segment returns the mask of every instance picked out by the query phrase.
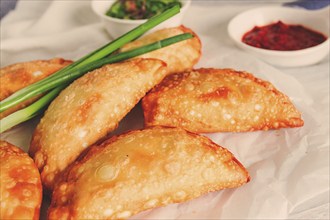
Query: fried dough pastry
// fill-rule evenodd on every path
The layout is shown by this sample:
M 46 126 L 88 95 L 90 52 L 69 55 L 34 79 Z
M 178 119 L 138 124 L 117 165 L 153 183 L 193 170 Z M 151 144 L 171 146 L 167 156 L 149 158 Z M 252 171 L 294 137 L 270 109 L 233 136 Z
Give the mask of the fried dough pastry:
M 39 214 L 42 198 L 42 187 L 39 172 L 32 159 L 23 150 L 4 141 L 0 140 L 0 194 L 1 192 L 0 201 L 0 219 L 10 219 L 39 220 Z
M 168 76 L 143 99 L 142 106 L 144 111 L 145 125 L 150 126 L 160 125 L 181 127 L 193 132 L 241 132 L 303 126 L 304 123 L 299 112 L 291 102 L 288 97 L 279 91 L 270 83 L 257 78 L 246 72 L 241 72 L 230 69 L 198 69 L 190 72 L 175 74 Z
M 196 134 L 191 133 L 179 128 L 154 127 L 143 130 L 136 130 L 107 140 L 99 145 L 92 146 L 89 151 L 66 170 L 54 189 L 50 208 L 48 214 L 49 219 L 124 219 L 144 210 L 190 200 L 209 192 L 229 188 L 237 187 L 249 181 L 249 175 L 245 168 L 240 164 L 228 150 L 217 145 L 207 138 Z
M 154 59 L 137 59 L 126 62 L 113 64 L 104 66 L 87 74 L 75 81 L 67 88 L 53 101 L 38 125 L 34 133 L 30 147 L 29 152 L 34 159 L 41 173 L 42 182 L 46 189 L 52 189 L 55 178 L 71 163 L 78 157 L 81 152 L 89 146 L 115 129 L 120 121 L 139 101 L 149 90 L 163 79 L 167 73 L 166 65 L 163 61 Z
M 155 58 L 160 59 L 167 63 L 169 71 L 169 74 L 181 72 L 191 70 L 201 57 L 201 42 L 198 36 L 190 29 L 183 26 L 178 27 L 162 29 L 147 35 L 139 39 L 127 44 L 121 48 L 121 51 L 125 51 L 129 50 L 145 45 L 180 34 L 187 33 L 192 33 L 194 36 L 194 38 L 183 41 L 143 55 L 138 56 L 144 58 Z
M 72 61 L 65 60 L 61 58 L 56 58 L 48 60 L 37 60 L 33 61 L 14 64 L 5 67 L 0 69 L 0 80 L 1 84 L 0 91 L 0 101 L 6 98 L 15 92 L 48 76 L 52 74 L 71 63 Z M 19 105 L 7 110 L 7 111 L 0 113 L 0 119 L 32 103 L 34 99 L 30 99 Z

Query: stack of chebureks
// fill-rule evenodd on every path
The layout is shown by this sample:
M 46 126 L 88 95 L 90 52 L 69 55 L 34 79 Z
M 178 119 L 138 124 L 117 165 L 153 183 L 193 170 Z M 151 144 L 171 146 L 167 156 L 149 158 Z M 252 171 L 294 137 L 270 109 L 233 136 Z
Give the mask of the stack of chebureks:
M 250 73 L 237 71 L 230 69 L 192 69 L 201 56 L 201 42 L 196 34 L 193 38 L 124 62 L 106 65 L 83 76 L 72 83 L 51 103 L 34 132 L 29 152 L 34 161 L 25 153 L 2 140 L 0 147 L 1 167 L 1 219 L 20 217 L 27 219 L 38 219 L 42 196 L 41 183 L 52 199 L 48 214 L 49 219 L 118 219 L 127 218 L 141 211 L 173 203 L 183 202 L 212 191 L 241 186 L 249 181 L 249 174 L 240 162 L 227 150 L 197 133 L 214 132 L 243 132 L 304 126 L 301 115 L 288 98 L 270 83 L 257 78 Z M 4 99 L 17 90 L 53 73 L 71 62 L 61 59 L 53 59 L 48 61 L 35 61 L 11 65 L 1 69 L 1 89 L 0 98 Z M 141 99 L 145 120 L 145 129 L 133 131 L 105 140 L 106 135 L 115 129 L 123 118 Z M 193 31 L 183 26 L 156 31 L 122 47 L 121 52 L 178 34 Z

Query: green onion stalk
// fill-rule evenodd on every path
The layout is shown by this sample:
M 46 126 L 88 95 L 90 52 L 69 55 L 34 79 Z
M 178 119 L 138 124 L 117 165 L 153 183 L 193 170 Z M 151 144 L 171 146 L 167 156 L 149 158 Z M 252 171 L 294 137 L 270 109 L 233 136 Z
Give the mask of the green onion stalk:
M 90 71 L 98 68 L 104 65 L 122 61 L 133 58 L 140 55 L 162 48 L 181 41 L 189 39 L 193 37 L 193 35 L 189 33 L 185 33 L 179 35 L 155 42 L 141 47 L 107 57 L 83 64 L 78 68 L 71 68 L 70 73 L 65 75 L 61 75 L 57 77 L 53 77 L 53 80 L 46 84 L 40 86 L 31 91 L 34 95 L 32 97 L 50 90 L 52 90 L 32 104 L 25 108 L 15 112 L 4 118 L 0 122 L 0 133 L 4 132 L 12 127 L 30 119 L 42 113 L 47 107 L 52 100 L 68 85 L 73 81 L 86 73 Z
M 87 55 L 78 60 L 70 65 L 66 67 L 46 78 L 22 89 L 16 92 L 2 101 L 0 103 L 0 112 L 2 112 L 21 103 L 26 100 L 48 91 L 55 87 L 48 87 L 54 79 L 68 75 L 73 71 L 79 70 L 82 67 L 105 57 L 108 56 L 121 47 L 127 43 L 132 41 L 139 37 L 149 30 L 166 20 L 180 12 L 180 6 L 176 5 L 160 14 L 151 18 L 146 22 L 142 24 L 118 38 L 102 47 Z M 37 90 L 38 87 L 42 87 L 44 90 Z

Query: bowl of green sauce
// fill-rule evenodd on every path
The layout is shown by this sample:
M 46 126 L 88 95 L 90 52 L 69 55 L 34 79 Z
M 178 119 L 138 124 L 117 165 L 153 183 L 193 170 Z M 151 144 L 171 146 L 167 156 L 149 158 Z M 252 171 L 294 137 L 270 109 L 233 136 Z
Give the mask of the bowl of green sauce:
M 152 17 L 161 13 L 167 9 L 176 5 L 180 5 L 181 9 L 180 13 L 159 25 L 152 30 L 153 31 L 167 27 L 171 27 L 178 26 L 182 24 L 183 17 L 191 3 L 191 0 L 92 0 L 91 5 L 94 12 L 99 16 L 103 23 L 105 28 L 110 35 L 114 38 L 116 38 L 122 35 L 131 30 L 137 26 L 143 23 L 148 19 Z

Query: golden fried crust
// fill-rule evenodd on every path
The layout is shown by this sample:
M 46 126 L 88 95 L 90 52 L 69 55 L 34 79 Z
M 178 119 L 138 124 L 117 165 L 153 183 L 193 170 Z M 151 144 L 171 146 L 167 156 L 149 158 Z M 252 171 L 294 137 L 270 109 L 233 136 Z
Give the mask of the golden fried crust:
M 110 139 L 97 146 L 93 146 L 86 155 L 78 160 L 66 170 L 54 190 L 48 214 L 49 219 L 124 219 L 144 210 L 175 203 L 183 202 L 200 196 L 206 193 L 223 189 L 237 187 L 249 181 L 248 173 L 229 151 L 217 145 L 207 138 L 176 128 L 155 127 L 143 130 L 133 131 Z
M 21 219 L 30 220 L 28 219 L 38 220 L 42 197 L 42 187 L 39 172 L 32 159 L 24 152 L 20 149 L 4 141 L 0 141 L 0 191 L 1 195 L 0 200 L 0 219 Z
M 71 63 L 72 61 L 65 60 L 61 58 L 56 58 L 49 60 L 39 60 L 14 64 L 0 69 L 0 80 L 1 84 L 0 91 L 0 101 L 6 98 L 15 92 L 48 76 L 52 74 Z M 36 99 L 32 99 L 24 102 L 24 103 L 14 107 L 4 112 L 0 113 L 0 119 L 32 103 Z
M 93 71 L 85 75 L 74 82 L 59 95 L 51 104 L 35 131 L 32 140 L 29 152 L 33 157 L 41 173 L 42 182 L 46 188 L 52 189 L 54 180 L 70 163 L 74 161 L 81 152 L 89 146 L 116 128 L 119 122 L 138 102 L 146 93 L 149 90 L 158 83 L 166 76 L 167 72 L 166 64 L 162 61 L 154 59 L 138 59 L 130 61 L 108 65 Z
M 175 74 L 168 76 L 145 97 L 142 102 L 146 126 L 160 125 L 181 127 L 193 132 L 239 132 L 274 129 L 303 126 L 304 123 L 299 112 L 290 101 L 288 97 L 279 91 L 270 83 L 257 78 L 246 72 L 241 72 L 230 69 L 198 69 L 190 72 Z
M 180 34 L 187 33 L 192 33 L 194 36 L 194 38 L 180 42 L 158 50 L 139 56 L 143 58 L 155 58 L 160 59 L 167 63 L 169 70 L 169 74 L 181 72 L 191 70 L 193 67 L 199 60 L 201 56 L 201 42 L 198 36 L 190 29 L 183 26 L 178 27 L 170 28 L 160 30 L 145 36 L 137 40 L 127 44 L 123 47 L 122 47 L 121 51 L 125 51 L 129 50 L 148 44 Z

